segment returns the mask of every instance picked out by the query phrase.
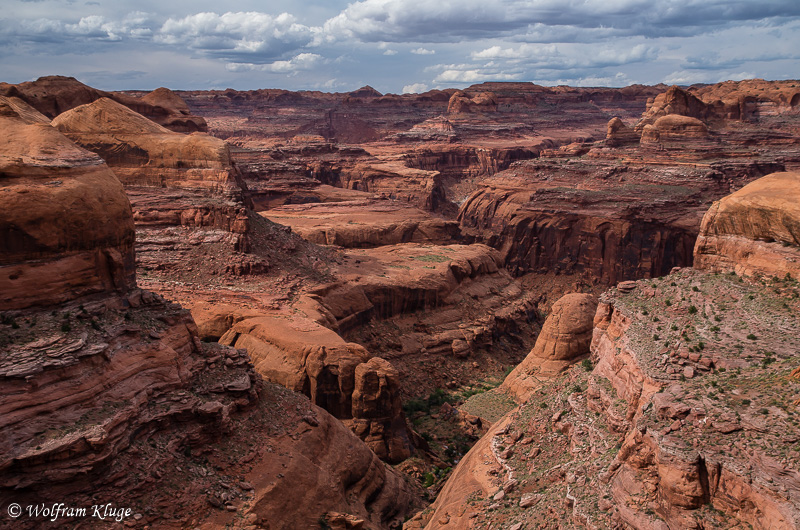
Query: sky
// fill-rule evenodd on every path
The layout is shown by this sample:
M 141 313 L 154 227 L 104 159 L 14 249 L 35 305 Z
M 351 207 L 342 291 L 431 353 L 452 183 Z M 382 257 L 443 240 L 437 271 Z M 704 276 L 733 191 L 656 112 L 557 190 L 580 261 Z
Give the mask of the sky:
M 541 85 L 606 86 L 667 83 L 683 85 L 755 78 L 800 79 L 800 0 L 363 0 L 348 2 L 336 0 L 188 0 L 0 0 L 0 81 L 15 83 L 55 74 L 75 77 L 85 83 L 104 90 L 149 89 L 165 86 L 173 89 L 276 88 L 346 92 L 368 84 L 383 93 L 423 92 L 435 88 L 460 88 L 486 81 L 530 81 Z

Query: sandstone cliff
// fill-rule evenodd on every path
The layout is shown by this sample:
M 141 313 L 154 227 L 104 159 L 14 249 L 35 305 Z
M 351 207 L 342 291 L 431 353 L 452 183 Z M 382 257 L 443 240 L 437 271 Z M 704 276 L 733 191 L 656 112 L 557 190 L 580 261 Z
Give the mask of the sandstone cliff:
M 134 236 L 130 206 L 120 183 L 98 156 L 78 147 L 50 126 L 46 118 L 18 99 L 0 97 L 0 122 L 5 133 L 0 141 L 0 197 L 4 205 L 0 217 L 0 241 L 4 248 L 0 263 L 0 311 L 69 301 L 79 296 L 106 292 L 125 292 L 134 286 L 133 242 Z
M 202 134 L 184 135 L 170 131 L 109 98 L 101 98 L 91 103 L 74 108 L 59 115 L 52 121 L 53 125 L 78 144 L 99 154 L 126 185 L 144 185 L 160 187 L 204 188 L 219 191 L 235 187 L 235 174 L 232 169 L 227 145 L 221 140 Z
M 751 275 L 757 273 L 783 277 L 788 274 L 795 278 L 800 277 L 800 260 L 796 254 L 800 241 L 800 173 L 773 173 L 755 181 L 732 194 L 714 203 L 704 217 L 695 249 L 696 267 L 703 270 L 718 271 L 734 271 L 739 274 Z

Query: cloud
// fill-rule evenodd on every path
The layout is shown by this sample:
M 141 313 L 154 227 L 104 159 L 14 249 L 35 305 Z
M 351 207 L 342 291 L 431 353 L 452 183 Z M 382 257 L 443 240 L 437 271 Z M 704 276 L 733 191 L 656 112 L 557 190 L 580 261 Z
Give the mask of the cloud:
M 432 55 L 436 53 L 434 50 L 431 50 L 421 47 L 411 50 L 412 55 L 413 54 L 420 55 Z
M 427 84 L 423 83 L 415 83 L 413 84 L 405 85 L 402 90 L 402 94 L 417 93 L 422 93 L 428 91 L 429 88 Z
M 388 49 L 383 52 L 384 57 L 385 56 L 392 56 L 397 54 L 398 53 L 396 50 Z
M 281 57 L 288 53 L 312 44 L 318 32 L 315 28 L 298 23 L 293 15 L 283 13 L 275 16 L 258 12 L 230 12 L 220 15 L 216 13 L 204 12 L 176 19 L 170 18 L 164 23 L 153 40 L 166 45 L 181 46 L 213 56 L 229 59 L 233 59 L 249 57 L 249 62 L 267 62 Z
M 559 42 L 580 41 L 587 37 L 586 29 L 597 38 L 619 35 L 663 36 L 696 34 L 741 22 L 800 16 L 800 3 L 795 0 L 682 0 L 654 2 L 645 0 L 438 0 L 362 0 L 351 4 L 324 24 L 324 33 L 328 39 L 356 39 L 366 42 L 386 41 L 401 42 L 455 42 L 460 38 L 500 38 L 527 30 L 526 36 L 534 41 Z M 554 30 L 567 35 L 560 38 Z
M 297 55 L 289 60 L 283 60 L 265 64 L 243 63 L 230 63 L 226 64 L 226 70 L 233 72 L 258 71 L 264 71 L 276 73 L 284 73 L 293 75 L 301 71 L 305 71 L 310 70 L 318 66 L 323 58 L 320 55 L 312 53 L 302 53 Z

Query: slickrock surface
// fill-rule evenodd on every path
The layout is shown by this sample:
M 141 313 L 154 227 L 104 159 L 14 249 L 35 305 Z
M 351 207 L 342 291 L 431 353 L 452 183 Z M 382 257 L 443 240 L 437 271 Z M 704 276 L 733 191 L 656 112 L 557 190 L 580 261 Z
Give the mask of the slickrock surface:
M 53 121 L 53 125 L 78 144 L 99 154 L 114 171 L 124 184 L 163 187 L 203 188 L 218 191 L 234 187 L 236 175 L 231 167 L 230 154 L 225 142 L 207 135 L 199 134 L 185 135 L 171 131 L 118 103 L 108 98 L 101 98 L 89 104 L 80 106 L 58 115 Z
M 564 296 L 554 303 L 551 311 L 544 323 L 533 348 L 526 358 L 514 369 L 504 381 L 501 389 L 513 394 L 518 401 L 524 401 L 532 389 L 540 385 L 539 377 L 553 377 L 565 370 L 572 364 L 588 355 L 593 331 L 593 321 L 597 305 L 597 298 L 588 294 L 573 293 Z
M 753 182 L 734 193 L 714 203 L 704 217 L 695 251 L 697 268 L 712 271 L 733 270 L 737 273 L 751 275 L 755 273 L 784 277 L 788 274 L 795 278 L 800 278 L 800 260 L 797 255 L 797 249 L 800 244 L 800 173 L 795 172 L 773 173 Z
M 4 132 L 0 142 L 0 198 L 4 206 L 0 212 L 0 240 L 5 248 L 0 256 L 0 311 L 64 302 L 89 294 L 120 291 L 125 292 L 134 285 L 133 243 L 134 237 L 130 206 L 120 183 L 98 156 L 77 146 L 49 125 L 45 117 L 18 99 L 0 97 L 0 123 Z

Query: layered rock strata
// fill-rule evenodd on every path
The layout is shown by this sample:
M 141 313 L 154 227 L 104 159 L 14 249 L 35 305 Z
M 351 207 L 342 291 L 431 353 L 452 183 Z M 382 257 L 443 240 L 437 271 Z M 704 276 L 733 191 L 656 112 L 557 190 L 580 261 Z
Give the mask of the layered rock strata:
M 739 274 L 751 275 L 756 273 L 782 277 L 789 275 L 795 278 L 800 277 L 800 261 L 796 255 L 800 241 L 800 173 L 786 172 L 772 174 L 751 183 L 734 193 L 714 203 L 704 217 L 695 249 L 696 269 L 715 271 L 732 270 Z
M 199 188 L 217 191 L 237 188 L 235 171 L 232 169 L 229 150 L 225 142 L 207 135 L 199 134 L 185 135 L 171 131 L 118 103 L 108 98 L 102 98 L 88 104 L 82 105 L 58 115 L 52 122 L 54 126 L 78 144 L 99 154 L 114 171 L 124 184 L 163 187 Z
M 797 281 L 790 277 L 744 279 L 737 276 L 734 262 L 719 260 L 714 273 L 684 268 L 659 279 L 623 283 L 602 296 L 594 318 L 590 371 L 578 366 L 537 388 L 520 407 L 501 420 L 461 463 L 432 508 L 414 517 L 408 528 L 468 528 L 490 524 L 513 528 L 549 524 L 577 524 L 598 528 L 703 528 L 715 525 L 794 529 L 800 522 L 798 503 L 800 460 L 788 447 L 800 438 L 797 422 L 797 327 L 800 305 L 797 301 Z M 758 217 L 762 206 L 756 201 L 741 203 L 736 218 Z M 769 189 L 787 177 L 779 175 L 757 180 L 752 190 Z M 710 215 L 706 227 L 713 232 L 718 217 Z M 732 224 L 721 215 L 718 219 L 720 231 Z
M 65 302 L 80 296 L 102 293 L 125 292 L 134 285 L 133 243 L 134 237 L 130 206 L 120 183 L 98 156 L 77 146 L 50 126 L 46 118 L 17 98 L 0 98 L 0 122 L 5 133 L 0 141 L 0 196 L 4 205 L 0 217 L 0 241 L 5 249 L 0 259 L 0 311 Z

